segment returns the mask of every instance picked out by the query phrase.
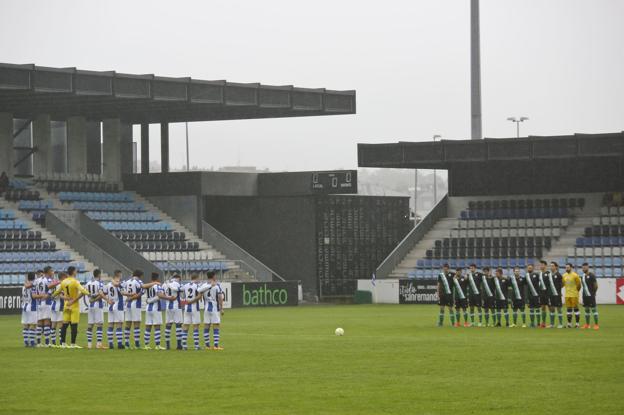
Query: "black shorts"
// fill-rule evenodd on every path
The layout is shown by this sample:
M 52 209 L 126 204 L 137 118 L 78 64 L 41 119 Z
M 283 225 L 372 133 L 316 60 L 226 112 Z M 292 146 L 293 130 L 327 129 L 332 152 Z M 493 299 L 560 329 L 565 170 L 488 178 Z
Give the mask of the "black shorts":
M 487 295 L 484 299 L 483 306 L 485 309 L 495 309 L 496 303 L 496 301 L 494 297 L 487 297 Z
M 583 296 L 583 306 L 586 307 L 592 307 L 590 308 L 596 307 L 596 300 L 595 296 Z
M 524 310 L 525 308 L 525 303 L 524 299 L 516 299 L 512 300 L 512 308 L 515 310 Z
M 468 304 L 468 300 L 467 298 L 461 299 L 457 298 L 455 301 L 455 307 L 457 308 L 466 309 Z
M 561 296 L 555 296 L 551 295 L 550 298 L 550 306 L 555 307 L 562 307 L 562 301 Z
M 528 305 L 529 303 L 529 308 L 539 308 L 540 306 L 540 297 L 538 296 L 534 296 L 530 295 Z
M 483 301 L 482 296 L 479 294 L 474 294 L 469 296 L 469 305 L 472 307 L 482 307 Z
M 453 295 L 451 294 L 442 294 L 439 299 L 439 305 L 442 306 L 453 306 Z
M 496 308 L 499 309 L 507 309 L 508 307 L 508 301 L 506 300 L 496 300 Z
M 549 296 L 546 291 L 543 291 L 539 293 L 539 302 L 540 306 L 548 306 L 549 304 Z

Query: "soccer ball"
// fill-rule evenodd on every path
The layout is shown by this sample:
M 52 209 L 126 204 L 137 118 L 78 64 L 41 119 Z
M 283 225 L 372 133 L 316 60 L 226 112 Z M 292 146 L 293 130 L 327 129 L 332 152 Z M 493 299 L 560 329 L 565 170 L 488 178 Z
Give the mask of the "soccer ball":
M 335 333 L 336 336 L 343 336 L 344 334 L 344 329 L 340 328 L 336 328 Z

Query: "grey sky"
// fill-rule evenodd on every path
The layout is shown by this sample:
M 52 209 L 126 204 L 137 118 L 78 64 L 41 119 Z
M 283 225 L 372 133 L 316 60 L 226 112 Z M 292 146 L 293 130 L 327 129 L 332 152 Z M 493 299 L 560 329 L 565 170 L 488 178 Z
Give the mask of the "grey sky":
M 445 138 L 468 138 L 470 133 L 469 82 L 469 0 L 427 1 L 294 1 L 290 0 L 238 1 L 59 1 L 0 0 L 0 61 L 88 69 L 250 82 L 357 90 L 357 116 L 191 123 L 191 165 L 220 167 L 239 163 L 280 170 L 352 168 L 357 165 L 356 142 L 423 141 L 438 133 Z M 481 0 L 481 37 L 484 134 L 490 137 L 513 136 L 515 129 L 505 118 L 514 114 L 531 117 L 522 127 L 522 134 L 539 135 L 620 131 L 624 129 L 624 0 Z M 172 126 L 172 167 L 184 165 L 184 125 Z M 153 144 L 151 158 L 158 159 L 159 147 Z M 153 128 L 156 143 L 159 130 Z

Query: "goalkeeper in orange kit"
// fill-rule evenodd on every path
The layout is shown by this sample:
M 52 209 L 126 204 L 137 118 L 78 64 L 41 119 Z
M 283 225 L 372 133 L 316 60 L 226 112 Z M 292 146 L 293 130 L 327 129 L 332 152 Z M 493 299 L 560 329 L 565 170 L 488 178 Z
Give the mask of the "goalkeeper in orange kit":
M 73 265 L 67 268 L 67 278 L 63 279 L 61 283 L 52 295 L 55 296 L 61 295 L 64 300 L 63 323 L 61 330 L 61 347 L 76 348 L 82 348 L 76 344 L 76 341 L 80 316 L 79 300 L 85 295 L 89 295 L 89 293 L 79 282 L 76 278 L 77 270 Z M 69 346 L 66 343 L 67 328 L 71 325 L 71 342 Z

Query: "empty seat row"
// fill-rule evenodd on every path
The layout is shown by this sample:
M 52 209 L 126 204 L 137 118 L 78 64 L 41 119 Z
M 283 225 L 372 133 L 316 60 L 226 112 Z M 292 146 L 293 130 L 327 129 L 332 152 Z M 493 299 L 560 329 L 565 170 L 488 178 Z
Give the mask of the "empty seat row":
M 55 172 L 52 173 L 35 176 L 34 181 L 38 183 L 45 183 L 49 181 L 103 181 L 102 176 L 98 174 L 86 173 L 65 173 Z
M 440 270 L 445 263 L 448 263 L 451 269 L 454 269 L 459 267 L 464 268 L 469 267 L 472 263 L 476 264 L 477 268 L 481 269 L 485 267 L 495 268 L 499 267 L 506 268 L 512 268 L 517 266 L 523 268 L 529 264 L 533 264 L 536 262 L 535 258 L 519 257 L 521 258 L 503 258 L 499 259 L 495 258 L 476 258 L 456 259 L 452 258 L 428 259 L 424 259 L 418 260 L 416 266 L 419 268 L 427 268 Z
M 588 237 L 597 236 L 624 236 L 624 225 L 598 225 L 594 226 L 585 228 L 584 236 Z
M 46 184 L 46 190 L 49 192 L 111 192 L 116 192 L 120 189 L 117 184 L 101 182 L 75 181 L 48 181 Z
M 527 218 L 495 219 L 460 219 L 457 221 L 458 225 L 458 229 L 469 229 L 516 228 L 553 228 L 567 227 L 569 224 L 569 219 L 565 217 L 563 218 Z
M 164 222 L 125 222 L 113 221 L 115 222 L 104 221 L 99 224 L 105 229 L 111 231 L 123 231 L 127 230 L 132 231 L 162 231 L 171 230 L 171 224 Z
M 36 210 L 45 210 L 53 208 L 53 200 L 24 200 L 19 202 L 18 208 L 25 211 Z
M 26 189 L 28 188 L 28 184 L 24 181 L 19 179 L 14 178 L 9 180 L 9 187 L 15 189 L 21 190 Z
M 16 274 L 0 274 L 0 285 L 7 286 L 16 286 L 21 285 L 25 282 L 26 277 L 25 273 L 18 273 Z M 81 283 L 86 283 L 91 277 L 91 273 L 85 271 L 78 273 L 77 278 Z
M 10 210 L 6 210 L 0 209 L 0 220 L 11 220 L 15 219 L 16 216 L 14 211 Z
M 495 258 L 518 257 L 542 257 L 545 248 L 541 247 L 493 248 L 495 247 L 487 248 L 474 247 L 476 248 L 434 248 L 426 251 L 426 258 L 442 258 L 446 257 L 453 258 L 468 258 L 472 257 L 481 258 Z
M 76 202 L 71 206 L 75 209 L 85 211 L 106 211 L 119 212 L 126 211 L 128 212 L 145 211 L 144 205 L 140 203 L 134 202 Z
M 139 251 L 195 251 L 199 250 L 199 242 L 175 241 L 158 241 L 152 242 L 135 241 L 126 243 L 133 249 Z
M 32 241 L 37 240 L 41 240 L 41 232 L 39 231 L 10 230 L 0 230 L 0 240 L 30 240 Z
M 460 219 L 481 219 L 526 218 L 548 218 L 567 217 L 571 214 L 568 208 L 519 208 L 517 209 L 511 209 L 469 210 L 465 210 L 460 213 Z
M 132 202 L 132 195 L 123 192 L 119 193 L 95 192 L 61 192 L 57 195 L 62 202 L 110 202 Z
M 607 237 L 580 237 L 576 239 L 576 246 L 580 247 L 591 246 L 624 246 L 624 236 L 611 236 Z
M 200 272 L 205 271 L 221 270 L 225 271 L 229 269 L 228 263 L 224 261 L 175 261 L 171 262 L 154 262 L 155 265 L 162 270 L 168 272 L 181 272 L 196 271 Z
M 506 238 L 495 237 L 491 238 L 445 238 L 442 240 L 436 240 L 434 244 L 435 247 L 506 247 L 529 246 L 543 246 L 550 248 L 552 241 L 552 237 L 508 237 Z
M 7 251 L 52 251 L 56 250 L 56 243 L 53 241 L 26 241 L 22 240 L 18 241 L 17 240 L 13 241 L 12 240 L 4 241 L 0 240 L 0 252 Z
M 549 237 L 558 238 L 561 234 L 561 228 L 510 228 L 508 229 L 454 229 L 450 231 L 450 236 L 451 238 L 500 237 Z
M 6 200 L 10 201 L 29 200 L 40 200 L 40 195 L 38 191 L 33 191 L 26 189 L 10 189 L 6 191 L 4 196 Z
M 145 232 L 135 231 L 117 231 L 113 233 L 114 235 L 125 242 L 130 241 L 183 241 L 187 238 L 184 232 L 170 231 L 154 231 L 150 232 L 146 231 Z
M 538 199 L 513 199 L 497 200 L 475 201 L 469 201 L 468 206 L 470 210 L 506 209 L 542 208 L 583 208 L 585 205 L 585 198 L 540 198 Z
M 70 261 L 71 258 L 69 252 L 61 251 L 35 252 L 12 252 L 2 251 L 0 254 L 0 262 L 57 262 Z
M 604 206 L 602 207 L 601 208 L 601 215 L 604 216 L 624 216 L 624 206 L 614 206 L 608 207 L 610 206 Z
M 40 269 L 46 266 L 50 266 L 55 269 L 63 269 L 67 268 L 70 263 L 64 262 L 45 262 L 41 263 L 0 263 L 0 273 L 5 274 L 22 273 L 35 272 Z M 85 267 L 84 263 L 80 262 L 75 262 L 70 264 L 76 267 L 78 271 L 84 271 Z
M 87 211 L 86 215 L 92 219 L 98 221 L 134 221 L 153 222 L 161 220 L 158 215 L 154 213 L 150 212 L 113 212 L 91 211 Z
M 202 261 L 211 260 L 206 255 L 206 254 L 200 251 L 190 251 L 186 252 L 144 252 L 143 255 L 145 258 L 151 261 Z
M 594 226 L 607 225 L 615 226 L 617 225 L 621 226 L 624 225 L 624 216 L 600 216 L 602 217 L 597 217 L 593 218 L 592 223 Z
M 620 257 L 624 255 L 624 246 L 616 246 L 612 247 L 580 247 L 568 248 L 568 256 L 592 256 L 603 257 L 618 256 Z
M 20 220 L 0 220 L 0 230 L 26 230 L 30 227 L 24 222 Z

